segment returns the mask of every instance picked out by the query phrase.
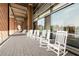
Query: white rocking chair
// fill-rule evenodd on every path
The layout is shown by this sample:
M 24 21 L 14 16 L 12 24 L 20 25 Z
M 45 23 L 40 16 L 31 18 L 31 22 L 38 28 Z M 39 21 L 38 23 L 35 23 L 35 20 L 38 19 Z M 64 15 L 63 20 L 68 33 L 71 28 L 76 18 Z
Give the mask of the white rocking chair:
M 27 35 L 27 37 L 31 37 L 33 33 L 33 30 L 28 30 Z
M 67 31 L 57 31 L 56 35 L 55 42 L 54 44 L 50 43 L 50 41 L 49 39 L 48 46 L 47 45 L 48 49 L 46 50 L 50 51 L 50 50 L 56 53 L 58 57 L 59 56 L 62 55 L 63 56 L 67 54 L 66 47 L 67 38 L 68 34 Z
M 34 40 L 36 37 L 36 30 L 34 30 L 32 37 Z
M 25 29 L 21 32 L 24 34 L 26 34 L 26 29 Z
M 47 47 L 48 40 L 50 39 L 50 30 L 47 31 L 47 35 L 46 35 L 46 31 L 43 31 L 44 32 L 42 35 L 43 35 L 43 36 L 40 37 L 40 47 L 43 47 L 46 48 Z M 44 35 L 46 35 L 46 37 Z M 44 37 L 43 37 L 44 36 Z
M 30 34 L 30 30 L 28 30 L 27 32 L 27 36 L 28 38 Z
M 33 30 L 30 30 L 29 37 L 30 35 L 30 39 L 31 38 L 33 34 Z
M 35 39 L 38 39 L 36 40 L 40 39 L 39 34 L 40 36 L 40 30 L 36 30 L 36 35 Z

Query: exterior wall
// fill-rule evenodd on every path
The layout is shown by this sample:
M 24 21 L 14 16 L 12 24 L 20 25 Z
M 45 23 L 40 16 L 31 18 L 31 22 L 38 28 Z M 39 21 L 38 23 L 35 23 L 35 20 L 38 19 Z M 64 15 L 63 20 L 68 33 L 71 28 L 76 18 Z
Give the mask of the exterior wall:
M 0 43 L 2 43 L 8 36 L 8 4 L 0 4 Z
M 51 18 L 50 14 L 49 16 L 46 16 L 45 19 L 45 29 L 50 30 L 51 21 L 50 17 Z
M 34 30 L 38 30 L 38 27 L 37 22 L 33 22 L 33 28 Z
M 17 30 L 17 26 L 16 22 L 14 18 L 10 18 L 9 21 L 9 33 L 10 35 L 14 34 Z

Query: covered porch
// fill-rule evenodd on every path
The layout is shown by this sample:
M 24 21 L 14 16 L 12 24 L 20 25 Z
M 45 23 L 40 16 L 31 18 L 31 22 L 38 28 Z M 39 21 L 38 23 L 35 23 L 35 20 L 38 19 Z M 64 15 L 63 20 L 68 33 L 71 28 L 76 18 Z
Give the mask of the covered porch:
M 39 42 L 39 40 L 35 40 L 26 36 L 26 34 L 19 33 L 15 33 L 15 34 L 10 36 L 8 40 L 7 38 L 7 41 L 0 46 L 0 56 L 56 56 L 56 54 L 54 52 L 50 51 L 49 52 L 45 49 L 47 48 L 41 48 Z M 65 56 L 76 56 L 70 52 L 67 52 L 69 53 Z

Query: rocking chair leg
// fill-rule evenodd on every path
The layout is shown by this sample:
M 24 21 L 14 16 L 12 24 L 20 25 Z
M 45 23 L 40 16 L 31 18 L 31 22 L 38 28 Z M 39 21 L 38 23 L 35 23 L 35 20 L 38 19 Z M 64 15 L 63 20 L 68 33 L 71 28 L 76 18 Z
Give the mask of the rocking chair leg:
M 59 52 L 61 51 L 58 50 L 57 56 L 59 56 Z
M 47 51 L 50 51 L 50 48 L 47 44 Z
M 42 47 L 42 43 L 40 41 L 40 47 Z
M 64 56 L 69 52 L 67 51 L 65 52 L 64 52 L 62 56 Z

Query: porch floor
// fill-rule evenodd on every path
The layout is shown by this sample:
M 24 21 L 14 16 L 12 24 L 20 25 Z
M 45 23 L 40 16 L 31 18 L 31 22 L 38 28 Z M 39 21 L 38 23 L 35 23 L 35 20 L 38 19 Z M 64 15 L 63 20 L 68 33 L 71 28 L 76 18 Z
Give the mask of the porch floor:
M 39 47 L 39 41 L 38 40 L 34 40 L 29 38 L 28 39 L 26 35 L 19 33 L 21 34 L 17 33 L 19 34 L 15 34 L 10 37 L 7 41 L 0 46 L 0 56 L 56 56 L 56 54 L 55 53 L 51 51 L 51 52 L 46 51 L 46 48 L 43 48 Z M 73 56 L 75 55 L 69 52 L 68 53 L 66 56 Z

